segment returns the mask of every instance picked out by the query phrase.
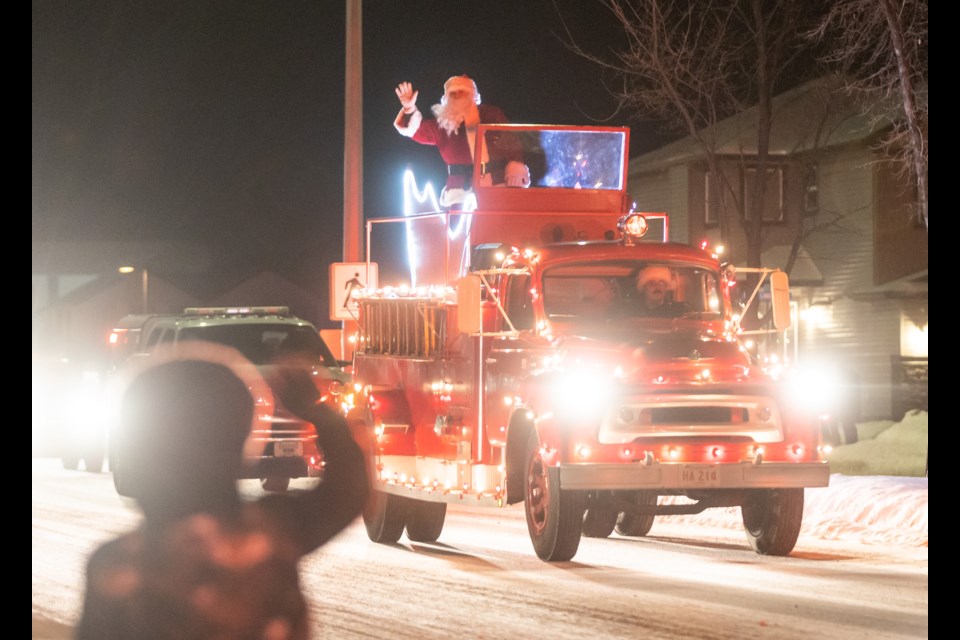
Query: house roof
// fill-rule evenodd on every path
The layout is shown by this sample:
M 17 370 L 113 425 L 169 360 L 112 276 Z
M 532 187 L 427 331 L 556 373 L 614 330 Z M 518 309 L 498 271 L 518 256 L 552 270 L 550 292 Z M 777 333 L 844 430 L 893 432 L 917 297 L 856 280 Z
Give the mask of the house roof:
M 880 285 L 872 286 L 848 292 L 849 297 L 856 300 L 865 300 L 881 298 L 895 298 L 928 299 L 928 270 L 925 269 L 916 273 L 905 276 Z
M 808 82 L 773 98 L 773 120 L 771 125 L 769 154 L 782 156 L 867 140 L 890 126 L 899 112 L 895 110 L 865 109 L 862 102 L 844 91 L 842 78 L 830 76 Z M 716 150 L 719 155 L 755 155 L 757 151 L 757 107 L 752 107 L 703 130 L 702 134 Z M 688 136 L 653 151 L 631 159 L 631 174 L 661 169 L 665 166 L 703 157 L 705 153 L 700 143 Z

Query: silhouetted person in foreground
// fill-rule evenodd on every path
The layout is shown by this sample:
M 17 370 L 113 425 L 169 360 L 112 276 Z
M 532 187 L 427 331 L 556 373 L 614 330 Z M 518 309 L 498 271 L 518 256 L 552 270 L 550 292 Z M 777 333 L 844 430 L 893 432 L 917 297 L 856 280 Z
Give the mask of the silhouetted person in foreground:
M 305 371 L 286 366 L 271 385 L 286 406 L 315 425 L 318 445 L 325 457 L 324 479 L 313 489 L 250 500 L 241 498 L 236 485 L 244 444 L 251 426 L 254 404 L 246 384 L 227 366 L 199 360 L 180 359 L 150 368 L 132 381 L 121 406 L 122 425 L 129 433 L 131 463 L 141 471 L 136 496 L 144 517 L 141 526 L 95 549 L 88 562 L 85 599 L 76 637 L 80 640 L 138 639 L 309 639 L 308 609 L 299 584 L 298 561 L 339 533 L 361 513 L 369 488 L 364 456 L 341 415 L 320 404 L 318 391 Z

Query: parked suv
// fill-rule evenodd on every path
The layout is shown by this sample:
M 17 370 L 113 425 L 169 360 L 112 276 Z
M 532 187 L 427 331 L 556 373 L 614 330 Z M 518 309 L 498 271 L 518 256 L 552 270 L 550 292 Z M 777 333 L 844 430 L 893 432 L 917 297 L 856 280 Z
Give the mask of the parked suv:
M 138 316 L 128 316 L 121 320 L 111 339 L 118 361 L 125 362 L 151 356 L 159 349 L 174 349 L 184 341 L 199 340 L 227 345 L 237 350 L 259 369 L 264 381 L 272 378 L 270 370 L 279 359 L 297 357 L 310 363 L 322 398 L 339 410 L 344 399 L 343 392 L 350 379 L 349 362 L 337 360 L 311 323 L 290 314 L 288 307 L 192 307 L 179 314 Z M 274 398 L 265 398 L 254 393 L 258 406 L 256 410 L 257 419 L 246 451 L 249 458 L 243 478 L 259 478 L 266 491 L 285 491 L 291 478 L 322 477 L 323 457 L 315 446 L 313 426 L 293 416 Z M 124 466 L 124 426 L 119 422 L 111 430 L 109 441 L 109 462 L 116 490 L 120 495 L 132 496 L 135 469 Z

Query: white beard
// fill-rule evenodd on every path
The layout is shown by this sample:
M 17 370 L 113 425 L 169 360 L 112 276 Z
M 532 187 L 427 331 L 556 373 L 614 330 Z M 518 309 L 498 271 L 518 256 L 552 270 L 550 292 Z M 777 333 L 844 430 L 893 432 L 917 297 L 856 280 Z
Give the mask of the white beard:
M 461 124 L 466 122 L 467 126 L 474 126 L 479 123 L 479 111 L 471 96 L 460 100 L 450 100 L 445 104 L 435 104 L 430 108 L 437 120 L 439 126 L 450 135 L 455 135 Z

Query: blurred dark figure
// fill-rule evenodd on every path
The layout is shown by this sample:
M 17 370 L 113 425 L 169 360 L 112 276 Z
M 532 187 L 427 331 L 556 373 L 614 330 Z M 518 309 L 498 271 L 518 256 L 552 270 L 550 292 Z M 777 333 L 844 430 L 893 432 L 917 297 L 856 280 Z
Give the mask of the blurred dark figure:
M 139 527 L 97 548 L 88 561 L 85 599 L 76 637 L 81 640 L 144 639 L 305 639 L 310 637 L 307 606 L 299 584 L 298 561 L 339 533 L 361 513 L 369 488 L 364 455 L 341 416 L 319 403 L 318 391 L 303 368 L 280 367 L 271 386 L 286 406 L 314 424 L 326 462 L 324 480 L 309 490 L 266 496 L 256 501 L 242 499 L 235 483 L 253 414 L 253 399 L 245 383 L 227 366 L 199 360 L 182 359 L 155 366 L 135 378 L 124 397 L 121 412 L 124 428 L 131 430 L 131 453 L 143 474 L 137 500 L 145 518 Z
M 857 423 L 861 421 L 860 403 L 861 399 L 861 388 L 859 375 L 850 369 L 844 369 L 840 371 L 841 381 L 838 387 L 839 397 L 834 407 L 830 407 L 830 419 L 823 429 L 823 438 L 825 442 L 833 446 L 837 446 L 853 444 L 858 441 Z

